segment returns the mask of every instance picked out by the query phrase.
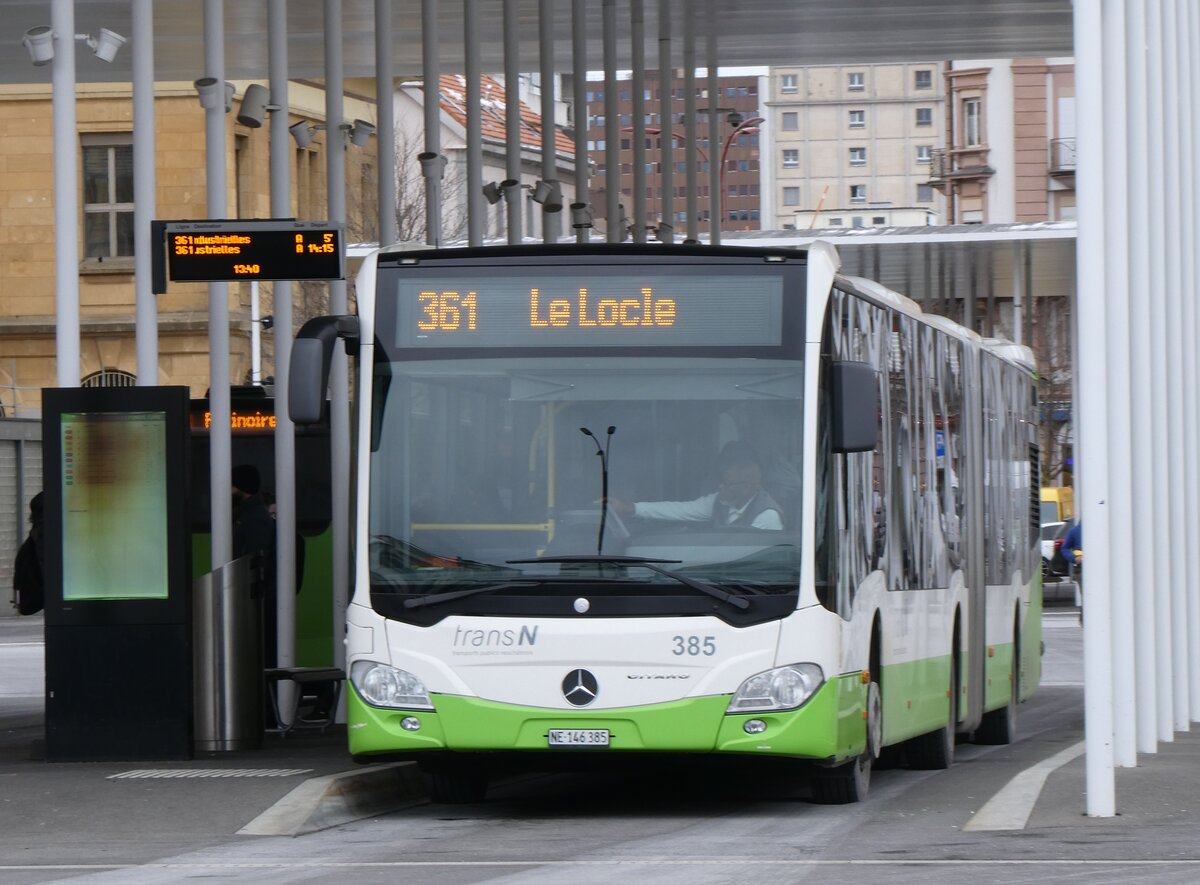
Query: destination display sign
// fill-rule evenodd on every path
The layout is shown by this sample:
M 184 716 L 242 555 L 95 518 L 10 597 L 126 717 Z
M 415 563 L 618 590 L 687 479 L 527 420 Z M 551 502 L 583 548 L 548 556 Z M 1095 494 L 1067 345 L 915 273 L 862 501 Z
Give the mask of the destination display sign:
M 590 275 L 576 267 L 563 274 L 552 269 L 522 268 L 519 274 L 495 270 L 487 274 L 451 270 L 436 274 L 397 272 L 396 344 L 403 346 L 457 347 L 702 346 L 775 346 L 781 343 L 784 280 L 781 274 L 735 272 L 714 268 L 701 273 L 671 273 L 658 270 L 632 271 L 600 266 Z
M 168 274 L 171 281 L 190 282 L 257 280 L 292 280 L 299 281 L 344 279 L 345 273 L 343 226 L 320 222 L 265 220 L 205 221 L 170 223 L 165 228 Z

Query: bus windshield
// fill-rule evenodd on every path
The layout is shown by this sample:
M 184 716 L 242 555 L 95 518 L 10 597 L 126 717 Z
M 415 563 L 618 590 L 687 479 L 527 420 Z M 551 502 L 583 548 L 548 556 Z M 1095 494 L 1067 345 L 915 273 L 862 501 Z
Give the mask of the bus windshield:
M 460 358 L 391 360 L 380 353 L 374 363 L 369 520 L 372 605 L 389 616 L 410 619 L 511 611 L 519 598 L 524 613 L 568 613 L 585 593 L 590 604 L 610 604 L 614 614 L 727 612 L 736 620 L 758 598 L 773 610 L 796 599 L 800 561 L 802 363 L 794 359 L 642 355 L 624 348 L 593 357 L 578 354 L 524 355 L 514 349 L 506 355 L 474 350 Z

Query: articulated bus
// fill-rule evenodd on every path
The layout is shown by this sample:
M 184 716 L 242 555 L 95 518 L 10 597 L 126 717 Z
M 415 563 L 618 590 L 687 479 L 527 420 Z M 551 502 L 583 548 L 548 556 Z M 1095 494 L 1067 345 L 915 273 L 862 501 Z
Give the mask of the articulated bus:
M 806 250 L 689 246 L 570 245 L 378 253 L 358 275 L 358 315 L 312 319 L 294 345 L 289 406 L 297 423 L 321 419 L 333 345 L 342 339 L 353 358 L 353 590 L 346 616 L 349 750 L 356 760 L 419 759 L 436 802 L 479 801 L 498 766 L 612 765 L 650 754 L 774 759 L 806 778 L 818 803 L 861 801 L 880 755 L 915 768 L 949 767 L 959 737 L 1000 744 L 1014 740 L 1018 705 L 1040 682 L 1041 610 L 1034 363 L 1027 348 L 978 336 L 872 281 L 840 275 L 836 250 L 820 243 Z M 754 520 L 727 491 L 749 485 L 774 515 Z

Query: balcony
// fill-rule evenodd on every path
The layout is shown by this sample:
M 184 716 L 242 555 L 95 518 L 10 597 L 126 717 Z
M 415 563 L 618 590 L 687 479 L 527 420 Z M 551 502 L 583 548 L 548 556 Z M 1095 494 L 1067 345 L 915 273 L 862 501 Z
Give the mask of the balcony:
M 1054 176 L 1073 176 L 1076 171 L 1076 142 L 1074 138 L 1058 138 L 1049 140 L 1049 175 Z
M 934 149 L 930 151 L 929 184 L 936 188 L 944 188 L 951 180 L 957 180 L 987 178 L 994 174 L 994 170 L 984 162 L 988 149 L 982 145 L 947 149 Z

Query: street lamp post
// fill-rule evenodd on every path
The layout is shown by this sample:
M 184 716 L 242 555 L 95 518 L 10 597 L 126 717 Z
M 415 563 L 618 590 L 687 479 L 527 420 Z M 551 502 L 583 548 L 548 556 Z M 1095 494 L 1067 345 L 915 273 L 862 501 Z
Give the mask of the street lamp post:
M 736 123 L 735 127 L 725 141 L 720 157 L 720 192 L 718 202 L 723 220 L 724 211 L 723 206 L 725 198 L 725 179 L 727 154 L 732 144 L 741 133 L 758 133 L 758 124 L 765 122 L 765 118 L 758 116 Z

